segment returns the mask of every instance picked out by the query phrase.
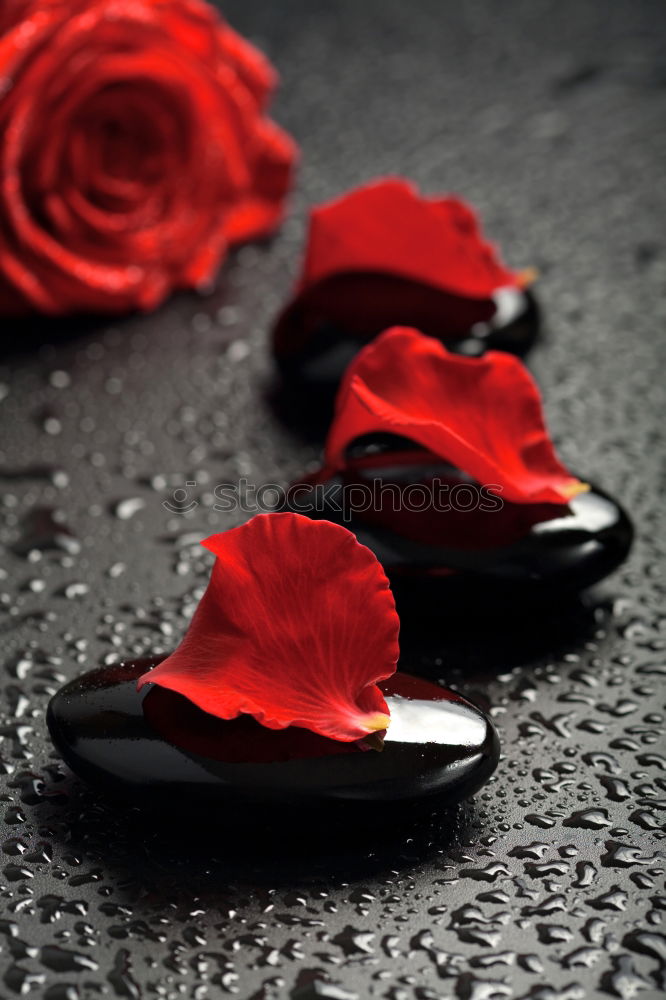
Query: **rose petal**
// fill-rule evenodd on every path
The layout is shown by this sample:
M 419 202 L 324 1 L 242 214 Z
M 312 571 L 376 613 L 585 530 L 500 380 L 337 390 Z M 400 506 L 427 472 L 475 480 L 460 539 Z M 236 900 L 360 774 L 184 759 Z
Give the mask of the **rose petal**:
M 412 326 L 443 340 L 464 337 L 474 325 L 489 322 L 497 311 L 493 296 L 500 288 L 524 286 L 525 272 L 515 273 L 504 266 L 495 248 L 484 239 L 478 219 L 471 207 L 455 197 L 424 197 L 412 183 L 400 178 L 384 178 L 361 187 L 312 210 L 302 275 L 293 296 L 277 320 L 274 333 L 275 350 L 280 357 L 298 353 L 318 331 L 331 326 L 351 333 L 364 341 L 392 325 Z
M 420 195 L 417 188 L 405 180 L 392 178 L 378 181 L 350 192 L 338 199 L 315 208 L 311 215 L 309 237 L 301 288 L 336 274 L 353 272 L 388 273 L 432 285 L 446 292 L 473 298 L 488 299 L 499 287 L 520 285 L 519 276 L 505 268 L 491 245 L 483 241 L 478 221 L 471 208 L 454 197 L 429 199 Z
M 410 439 L 484 484 L 499 484 L 504 497 L 511 502 L 564 504 L 588 488 L 569 473 L 558 458 L 546 428 L 538 388 L 524 365 L 516 357 L 500 352 L 487 352 L 480 360 L 451 354 L 441 343 L 410 328 L 389 329 L 361 351 L 347 369 L 337 397 L 335 417 L 326 443 L 325 466 L 318 478 L 324 479 L 346 465 L 346 451 L 351 442 L 368 433 L 388 432 Z
M 296 514 L 264 514 L 238 528 L 213 536 L 202 543 L 217 556 L 211 580 L 179 649 L 153 670 L 139 678 L 139 688 L 149 681 L 181 693 L 205 711 L 227 720 L 247 713 L 272 730 L 295 725 L 337 740 L 350 741 L 388 726 L 388 707 L 376 683 L 394 674 L 398 656 L 398 620 L 388 582 L 375 556 L 346 529 L 325 521 L 314 521 Z
M 265 237 L 275 230 L 285 213 L 284 192 L 291 187 L 295 165 L 298 159 L 298 150 L 292 139 L 283 131 L 271 122 L 265 122 L 257 136 L 257 143 L 251 169 L 253 178 L 251 193 L 229 209 L 226 219 L 225 232 L 230 244 Z
M 255 99 L 259 108 L 264 109 L 278 81 L 276 72 L 264 55 L 250 43 L 226 24 L 221 34 L 221 45 L 227 58 L 233 65 L 236 72 Z

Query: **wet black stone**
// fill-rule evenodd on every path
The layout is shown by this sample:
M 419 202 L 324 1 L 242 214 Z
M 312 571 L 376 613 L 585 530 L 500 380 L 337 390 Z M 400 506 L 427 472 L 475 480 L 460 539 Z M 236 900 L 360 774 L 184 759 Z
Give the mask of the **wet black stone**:
M 541 326 L 541 312 L 536 298 L 530 289 L 522 292 L 511 289 L 504 289 L 495 315 L 485 324 L 478 324 L 471 329 L 467 337 L 445 345 L 450 349 L 462 353 L 477 355 L 486 350 L 498 350 L 524 357 L 536 342 Z
M 375 816 L 377 808 L 421 800 L 439 801 L 447 805 L 472 794 L 486 781 L 498 763 L 499 744 L 493 724 L 481 711 L 455 693 L 402 673 L 381 685 L 389 700 L 392 720 L 381 751 L 366 748 L 360 743 L 344 744 L 295 727 L 280 731 L 267 730 L 248 716 L 226 722 L 201 711 L 181 695 L 156 687 L 137 693 L 135 680 L 164 657 L 156 657 L 102 668 L 70 682 L 55 695 L 48 706 L 47 722 L 53 743 L 71 769 L 91 785 L 131 804 L 216 808 L 230 805 L 271 808 L 293 806 L 315 812 L 340 807 L 360 816 L 365 808 Z
M 532 292 L 502 289 L 496 302 L 465 304 L 465 300 L 414 283 L 391 277 L 392 284 L 404 284 L 410 298 L 400 311 L 390 311 L 378 316 L 375 325 L 358 331 L 341 325 L 336 319 L 323 317 L 319 308 L 312 309 L 299 300 L 281 317 L 274 339 L 274 354 L 281 379 L 281 386 L 275 395 L 278 406 L 286 410 L 285 416 L 295 415 L 306 407 L 310 418 L 320 412 L 330 413 L 335 394 L 346 368 L 363 346 L 391 326 L 410 326 L 438 339 L 450 350 L 470 356 L 480 356 L 488 349 L 505 351 L 523 357 L 536 342 L 541 324 L 538 304 Z M 456 315 L 453 327 L 445 329 L 431 318 L 438 314 L 438 308 L 450 323 Z M 316 317 L 315 322 L 310 318 L 311 311 Z
M 417 581 L 437 582 L 440 589 L 463 594 L 486 588 L 512 599 L 517 593 L 535 598 L 557 591 L 583 590 L 612 573 L 627 557 L 633 538 L 633 527 L 627 514 L 614 499 L 596 486 L 574 498 L 568 506 L 511 504 L 505 501 L 500 509 L 464 509 L 469 497 L 483 496 L 478 485 L 450 466 L 416 458 L 394 460 L 389 447 L 415 447 L 401 439 L 379 434 L 372 446 L 367 439 L 349 454 L 374 448 L 381 463 L 336 476 L 323 485 L 288 496 L 290 508 L 311 517 L 339 522 L 354 532 L 361 543 L 369 547 L 382 563 L 399 598 Z M 457 488 L 467 492 L 460 509 L 395 512 L 391 507 L 393 494 L 381 501 L 381 491 L 389 485 L 404 496 L 409 487 L 419 483 L 431 490 L 434 480 L 445 486 L 449 498 Z

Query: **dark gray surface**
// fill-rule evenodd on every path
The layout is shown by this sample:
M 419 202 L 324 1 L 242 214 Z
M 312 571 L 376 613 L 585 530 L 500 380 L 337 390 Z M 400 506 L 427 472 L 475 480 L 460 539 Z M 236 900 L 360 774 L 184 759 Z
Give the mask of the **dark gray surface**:
M 31 508 L 56 507 L 81 542 L 80 553 L 46 552 L 36 561 L 7 551 L 2 560 L 2 821 L 1 994 L 42 993 L 52 1000 L 99 996 L 207 997 L 233 992 L 244 998 L 385 997 L 400 1000 L 657 996 L 664 959 L 663 840 L 658 828 L 666 797 L 664 743 L 663 533 L 659 536 L 663 481 L 664 245 L 664 6 L 659 2 L 402 3 L 383 0 L 228 2 L 231 22 L 265 46 L 284 76 L 276 113 L 303 145 L 303 162 L 293 215 L 271 247 L 243 249 L 225 269 L 219 291 L 205 301 L 183 296 L 152 317 L 102 324 L 1 365 L 0 444 L 5 471 L 43 465 L 60 472 L 3 478 L 3 543 L 15 545 Z M 262 851 L 239 854 L 199 820 L 187 820 L 180 832 L 164 822 L 140 825 L 83 788 L 58 765 L 43 731 L 46 700 L 64 678 L 122 655 L 172 647 L 205 583 L 210 559 L 192 541 L 239 520 L 211 511 L 213 484 L 231 479 L 286 482 L 316 458 L 317 449 L 279 425 L 263 395 L 267 376 L 266 330 L 296 268 L 306 205 L 382 172 L 402 172 L 431 190 L 455 190 L 477 204 L 513 266 L 539 266 L 550 335 L 533 356 L 554 434 L 569 465 L 617 494 L 635 516 L 640 535 L 629 565 L 583 602 L 494 622 L 485 607 L 474 608 L 471 628 L 443 608 L 438 623 L 412 628 L 403 640 L 405 666 L 447 680 L 492 709 L 505 743 L 498 776 L 473 803 L 412 836 L 379 830 L 377 846 L 281 856 L 279 815 Z M 168 515 L 160 502 L 187 479 L 200 504 L 191 515 Z M 115 504 L 125 497 L 144 501 L 132 517 Z

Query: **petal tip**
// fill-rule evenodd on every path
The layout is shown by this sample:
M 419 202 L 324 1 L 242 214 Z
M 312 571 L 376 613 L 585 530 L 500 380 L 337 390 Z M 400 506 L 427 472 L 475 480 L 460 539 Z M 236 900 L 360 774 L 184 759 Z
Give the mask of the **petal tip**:
M 363 720 L 363 725 L 367 730 L 368 733 L 376 732 L 387 729 L 390 723 L 390 717 L 387 713 L 375 712 L 367 716 Z
M 540 277 L 539 270 L 534 267 L 527 267 L 518 272 L 516 277 L 519 287 L 523 288 L 527 288 L 534 284 Z
M 136 690 L 140 691 L 145 684 L 151 682 L 151 671 L 149 670 L 138 678 L 136 682 Z
M 583 493 L 589 492 L 591 488 L 590 484 L 577 480 L 573 480 L 561 488 L 560 492 L 564 499 L 568 502 Z

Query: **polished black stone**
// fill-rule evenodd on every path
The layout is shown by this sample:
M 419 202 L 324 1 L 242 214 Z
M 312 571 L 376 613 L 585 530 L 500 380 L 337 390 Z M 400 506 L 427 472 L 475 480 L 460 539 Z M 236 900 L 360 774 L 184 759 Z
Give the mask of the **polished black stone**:
M 492 722 L 478 709 L 454 693 L 403 673 L 382 684 L 393 717 L 380 752 L 359 743 L 343 744 L 295 727 L 280 731 L 266 729 L 247 716 L 225 722 L 203 712 L 180 695 L 157 687 L 137 693 L 135 680 L 164 657 L 109 666 L 86 674 L 63 687 L 49 703 L 47 719 L 52 741 L 70 768 L 88 783 L 130 804 L 200 806 L 208 809 L 230 805 L 273 808 L 286 805 L 316 810 L 339 805 L 359 812 L 402 802 L 437 799 L 447 805 L 472 794 L 487 780 L 498 762 L 498 740 Z
M 327 307 L 307 302 L 307 294 L 294 303 L 281 317 L 274 334 L 274 355 L 286 388 L 316 391 L 325 398 L 334 394 L 347 366 L 363 346 L 391 326 L 410 326 L 438 339 L 451 351 L 476 356 L 489 349 L 506 351 L 523 357 L 532 346 L 540 328 L 540 312 L 534 295 L 528 290 L 502 289 L 493 302 L 477 303 L 402 279 L 384 276 L 342 275 L 340 280 L 357 283 L 354 299 L 361 314 L 368 291 L 363 285 L 372 280 L 387 283 L 387 304 L 369 316 L 358 315 L 358 323 L 346 304 L 344 315 L 335 316 L 335 295 L 331 293 Z M 370 299 L 382 301 L 381 289 L 369 290 Z M 340 295 L 348 300 L 350 293 L 340 289 Z M 309 294 L 316 296 L 317 288 Z
M 410 581 L 436 581 L 444 590 L 466 592 L 485 587 L 512 598 L 516 591 L 534 598 L 556 591 L 585 589 L 614 571 L 626 559 L 633 540 L 633 527 L 627 514 L 615 500 L 596 486 L 574 498 L 567 506 L 504 503 L 494 510 L 477 485 L 458 471 L 419 452 L 410 443 L 382 434 L 352 446 L 350 470 L 317 487 L 294 493 L 290 508 L 311 517 L 335 521 L 352 530 L 362 544 L 368 546 L 382 563 L 398 596 L 410 588 Z M 445 509 L 408 510 L 401 500 L 416 483 L 424 487 L 430 496 L 441 495 L 444 503 L 458 493 L 461 502 Z M 374 463 L 362 467 L 353 463 L 353 456 L 376 451 Z M 391 446 L 412 449 L 391 454 Z

